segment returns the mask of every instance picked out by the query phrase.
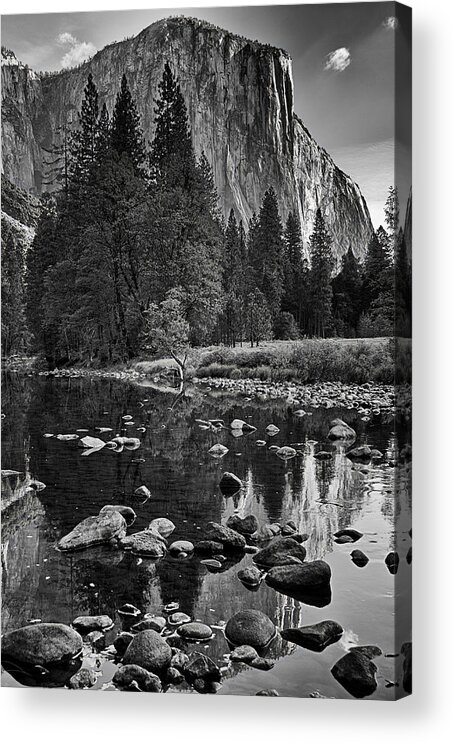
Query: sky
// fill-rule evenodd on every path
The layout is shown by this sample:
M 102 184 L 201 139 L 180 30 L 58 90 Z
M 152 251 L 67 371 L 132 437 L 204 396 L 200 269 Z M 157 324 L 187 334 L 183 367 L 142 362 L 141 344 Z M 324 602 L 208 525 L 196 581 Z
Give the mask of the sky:
M 17 58 L 36 70 L 56 70 L 79 63 L 107 44 L 138 33 L 156 20 L 172 15 L 188 15 L 209 21 L 232 32 L 286 49 L 292 57 L 295 94 L 294 108 L 318 143 L 331 154 L 338 166 L 358 183 L 367 201 L 373 223 L 376 228 L 384 221 L 383 209 L 389 186 L 395 182 L 395 151 L 398 155 L 397 181 L 403 213 L 410 184 L 411 118 L 410 67 L 411 51 L 410 26 L 405 15 L 395 17 L 395 4 L 387 2 L 307 5 L 191 8 L 15 15 L 2 16 L 2 44 L 15 52 Z M 400 70 L 395 83 L 395 62 Z M 398 141 L 395 149 L 395 116 Z

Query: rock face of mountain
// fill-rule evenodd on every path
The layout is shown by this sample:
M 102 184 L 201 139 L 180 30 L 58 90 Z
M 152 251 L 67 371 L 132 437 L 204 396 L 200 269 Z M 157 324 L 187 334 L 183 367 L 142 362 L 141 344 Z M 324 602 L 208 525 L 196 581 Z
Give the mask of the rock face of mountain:
M 372 232 L 372 227 L 366 203 L 357 185 L 336 166 L 328 153 L 317 144 L 293 110 L 292 62 L 287 52 L 230 34 L 204 22 L 185 18 L 158 21 L 133 38 L 109 45 L 80 67 L 41 77 L 9 57 L 2 69 L 3 123 L 3 167 L 10 180 L 22 188 L 38 193 L 46 187 L 46 152 L 61 144 L 59 131 L 64 124 L 75 125 L 88 73 L 92 72 L 102 102 L 112 111 L 122 74 L 126 75 L 140 114 L 146 140 L 152 140 L 154 129 L 154 108 L 164 64 L 167 60 L 178 77 L 188 110 L 196 153 L 204 151 L 212 166 L 222 208 L 226 216 L 232 206 L 239 217 L 248 222 L 253 212 L 257 212 L 266 189 L 272 185 L 277 193 L 283 220 L 291 209 L 297 209 L 301 219 L 304 243 L 308 243 L 317 207 L 321 206 L 332 235 L 337 256 L 352 247 L 357 256 L 363 255 Z

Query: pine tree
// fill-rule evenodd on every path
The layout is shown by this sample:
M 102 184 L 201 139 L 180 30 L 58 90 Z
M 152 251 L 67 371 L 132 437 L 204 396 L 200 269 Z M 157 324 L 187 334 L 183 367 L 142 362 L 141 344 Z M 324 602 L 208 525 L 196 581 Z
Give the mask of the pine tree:
M 390 186 L 384 210 L 388 236 L 387 245 L 387 257 L 390 265 L 394 265 L 397 246 L 399 223 L 399 201 L 398 192 L 396 187 Z
M 128 155 L 134 167 L 134 172 L 138 175 L 143 175 L 143 164 L 145 161 L 145 146 L 138 113 L 128 85 L 126 75 L 123 74 L 120 90 L 117 96 L 111 123 L 111 131 L 110 138 L 112 149 L 120 156 L 124 154 Z
M 99 110 L 98 101 L 98 93 L 91 72 L 88 76 L 80 111 L 78 115 L 79 121 L 79 128 L 70 136 L 70 154 L 69 179 L 73 195 L 90 180 L 97 155 L 98 125 Z
M 261 291 L 265 298 L 274 318 L 280 310 L 283 289 L 284 247 L 282 226 L 275 192 L 271 186 L 266 192 L 261 206 L 257 225 L 252 225 L 251 231 L 249 255 L 250 263 L 253 270 L 256 287 Z
M 326 229 L 325 224 L 320 208 L 318 208 L 315 220 L 314 229 L 310 239 L 311 268 L 310 275 L 310 324 L 311 334 L 321 337 L 325 336 L 331 324 L 332 306 L 332 274 L 334 263 L 331 246 L 332 240 Z
M 284 238 L 285 251 L 284 258 L 284 285 L 283 308 L 292 313 L 300 326 L 302 315 L 303 293 L 303 281 L 304 265 L 302 241 L 300 222 L 296 212 L 290 211 L 285 227 Z
M 386 247 L 387 239 L 387 234 L 381 226 L 377 232 L 372 235 L 365 260 L 362 293 L 362 311 L 366 312 L 373 301 L 375 301 L 380 293 L 390 288 L 391 280 L 391 274 Z
M 333 312 L 337 334 L 344 336 L 355 336 L 358 322 L 361 310 L 362 292 L 362 278 L 359 264 L 350 248 L 343 258 L 341 270 L 332 282 L 333 298 Z
M 149 160 L 152 182 L 159 182 L 160 186 L 170 190 L 174 188 L 189 188 L 194 178 L 195 168 L 195 160 L 186 106 L 179 85 L 172 72 L 169 63 L 165 62 L 163 77 L 158 86 L 160 97 L 155 102 L 156 130 L 150 153 Z
M 102 107 L 98 122 L 98 126 L 96 146 L 96 154 L 98 162 L 102 162 L 107 156 L 109 152 L 111 135 L 110 128 L 110 119 L 105 102 Z

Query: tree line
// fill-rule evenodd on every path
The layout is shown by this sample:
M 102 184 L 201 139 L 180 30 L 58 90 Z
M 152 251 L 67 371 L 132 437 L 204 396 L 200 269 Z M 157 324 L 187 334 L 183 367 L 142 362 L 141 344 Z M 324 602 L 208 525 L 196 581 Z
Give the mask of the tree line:
M 267 338 L 290 339 L 306 336 L 366 336 L 410 333 L 410 266 L 399 222 L 397 192 L 391 188 L 386 208 L 386 227 L 374 233 L 363 265 L 349 250 L 338 267 L 321 209 L 317 212 L 308 252 L 304 253 L 298 214 L 291 212 L 284 225 L 279 213 L 277 195 L 271 187 L 266 191 L 259 211 L 245 228 L 232 209 L 225 224 L 220 211 L 212 171 L 205 155 L 195 156 L 185 101 L 171 68 L 166 62 L 155 105 L 155 134 L 150 146 L 146 146 L 137 109 L 124 74 L 111 117 L 104 103 L 101 108 L 94 78 L 89 74 L 79 113 L 78 128 L 68 135 L 56 180 L 61 186 L 57 193 L 43 195 L 41 215 L 27 258 L 24 301 L 30 349 L 44 354 L 50 364 L 84 362 L 107 364 L 127 360 L 148 350 L 171 352 L 170 337 L 176 345 L 222 343 L 232 345 L 249 341 L 252 346 Z

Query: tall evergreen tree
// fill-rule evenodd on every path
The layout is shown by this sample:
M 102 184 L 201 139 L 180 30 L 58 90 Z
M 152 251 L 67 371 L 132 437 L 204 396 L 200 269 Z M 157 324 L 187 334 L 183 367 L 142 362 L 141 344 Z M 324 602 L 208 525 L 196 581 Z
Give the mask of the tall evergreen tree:
M 126 75 L 123 73 L 120 90 L 117 95 L 116 101 L 112 116 L 111 127 L 111 145 L 114 151 L 119 155 L 127 154 L 133 165 L 136 174 L 143 174 L 143 170 L 142 166 L 145 161 L 145 146 L 138 113 L 128 85 Z
M 390 186 L 385 206 L 384 208 L 388 239 L 387 240 L 387 254 L 389 265 L 394 265 L 396 255 L 400 216 L 398 190 L 395 186 Z
M 310 324 L 311 334 L 324 338 L 331 324 L 332 306 L 332 274 L 334 263 L 332 251 L 332 239 L 327 231 L 321 209 L 318 208 L 315 220 L 314 229 L 310 239 L 311 268 L 310 275 Z
M 280 309 L 283 292 L 284 268 L 284 252 L 283 231 L 278 208 L 277 198 L 274 190 L 271 186 L 265 193 L 261 207 L 256 228 L 252 226 L 253 231 L 250 240 L 249 259 L 253 270 L 256 287 L 263 293 L 273 317 L 277 315 Z
M 302 316 L 303 295 L 304 289 L 303 282 L 304 264 L 301 229 L 298 215 L 294 211 L 290 211 L 285 227 L 284 236 L 285 253 L 284 256 L 284 285 L 283 308 L 292 313 L 300 326 Z
M 93 168 L 97 158 L 98 126 L 99 109 L 98 100 L 98 92 L 91 73 L 89 73 L 80 110 L 78 115 L 79 123 L 78 129 L 71 134 L 70 141 L 70 164 L 69 169 L 71 189 L 73 193 L 85 185 L 91 177 Z
M 350 248 L 343 258 L 341 270 L 332 282 L 333 298 L 333 311 L 336 330 L 339 335 L 344 336 L 355 336 L 361 309 L 362 278 L 359 263 Z
M 156 129 L 150 152 L 149 160 L 152 180 L 167 189 L 178 188 L 188 188 L 192 185 L 195 169 L 195 160 L 186 106 L 178 83 L 173 74 L 168 61 L 164 66 L 163 76 L 158 86 L 160 96 L 155 102 Z

